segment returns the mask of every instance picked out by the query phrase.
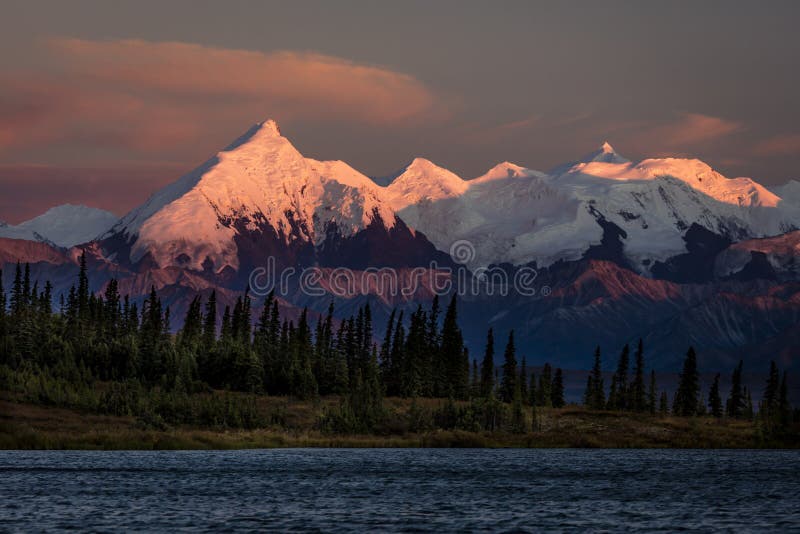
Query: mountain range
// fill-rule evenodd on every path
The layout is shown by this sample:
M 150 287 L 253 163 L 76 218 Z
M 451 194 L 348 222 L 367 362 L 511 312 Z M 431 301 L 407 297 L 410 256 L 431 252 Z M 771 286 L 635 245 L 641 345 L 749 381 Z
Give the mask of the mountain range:
M 537 286 L 548 290 L 534 295 L 464 295 L 459 309 L 472 356 L 480 358 L 486 327 L 503 332 L 515 329 L 521 353 L 534 365 L 547 361 L 571 368 L 587 367 L 595 345 L 615 354 L 624 343 L 644 338 L 650 366 L 674 371 L 689 345 L 695 346 L 702 363 L 731 366 L 741 358 L 756 362 L 773 358 L 790 368 L 800 360 L 800 182 L 769 189 L 749 178 L 726 178 L 701 160 L 670 158 L 629 161 L 607 143 L 587 156 L 542 172 L 505 162 L 470 180 L 419 157 L 389 176 L 372 179 L 341 161 L 319 161 L 302 156 L 272 120 L 257 124 L 223 150 L 122 217 L 84 206 L 60 206 L 18 226 L 0 225 L 0 259 L 7 284 L 15 261 L 30 262 L 35 276 L 52 280 L 57 292 L 65 292 L 73 281 L 80 253 L 87 254 L 94 289 L 100 291 L 110 278 L 118 278 L 121 290 L 139 299 L 155 286 L 171 309 L 175 329 L 192 298 L 217 290 L 221 301 L 230 304 L 247 286 L 251 272 L 273 258 L 280 267 L 349 268 L 358 271 L 390 266 L 406 278 L 419 268 L 465 266 L 472 274 L 492 266 L 512 275 L 523 269 L 535 269 Z M 410 310 L 431 299 L 433 288 L 422 285 L 411 295 L 396 294 L 375 286 L 362 295 L 304 295 L 295 284 L 280 299 L 285 309 L 323 311 L 333 299 L 341 316 L 369 300 L 379 328 L 394 306 Z M 470 253 L 463 258 L 452 251 L 455 244 L 467 244 Z

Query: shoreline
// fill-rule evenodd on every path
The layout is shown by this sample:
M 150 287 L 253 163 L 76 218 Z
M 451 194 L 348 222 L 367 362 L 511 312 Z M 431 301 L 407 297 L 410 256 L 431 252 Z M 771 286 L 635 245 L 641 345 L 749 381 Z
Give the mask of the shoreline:
M 144 427 L 138 418 L 89 414 L 76 410 L 0 400 L 0 450 L 216 450 L 294 448 L 543 448 L 672 449 L 798 449 L 800 442 L 796 436 L 767 440 L 759 436 L 757 425 L 749 421 L 716 420 L 710 417 L 683 418 L 612 412 L 597 412 L 574 406 L 558 409 L 543 410 L 541 431 L 516 434 L 505 432 L 475 432 L 441 429 L 418 433 L 382 434 L 331 434 L 315 429 L 313 424 L 301 425 L 291 430 L 269 427 L 249 430 L 241 429 L 177 426 L 157 429 Z M 314 410 L 312 403 L 297 402 L 291 407 L 296 410 Z M 397 405 L 405 401 L 393 399 Z

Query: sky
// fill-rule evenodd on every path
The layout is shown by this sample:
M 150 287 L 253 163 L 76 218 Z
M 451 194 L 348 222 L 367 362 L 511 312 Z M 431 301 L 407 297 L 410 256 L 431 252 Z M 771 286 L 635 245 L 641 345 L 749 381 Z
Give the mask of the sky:
M 225 146 L 254 123 L 272 117 L 303 155 L 317 159 L 342 159 L 371 177 L 391 174 L 415 157 L 426 157 L 466 178 L 476 177 L 503 160 L 542 170 L 587 154 L 607 141 L 630 160 L 664 156 L 699 157 L 727 176 L 750 176 L 767 185 L 800 178 L 800 77 L 800 2 L 672 1 L 438 1 L 430 2 L 318 1 L 70 1 L 4 0 L 0 29 L 0 219 L 15 224 L 66 201 L 104 208 L 121 215 Z

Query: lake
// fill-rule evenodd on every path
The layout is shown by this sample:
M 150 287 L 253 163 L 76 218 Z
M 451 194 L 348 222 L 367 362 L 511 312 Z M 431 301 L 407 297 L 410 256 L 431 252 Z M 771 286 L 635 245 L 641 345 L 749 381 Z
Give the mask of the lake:
M 24 531 L 69 529 L 104 530 L 236 530 L 401 531 L 623 530 L 714 530 L 788 531 L 800 529 L 800 451 L 597 450 L 311 449 L 283 449 L 279 450 L 155 452 L 44 452 L 0 451 L 0 530 Z

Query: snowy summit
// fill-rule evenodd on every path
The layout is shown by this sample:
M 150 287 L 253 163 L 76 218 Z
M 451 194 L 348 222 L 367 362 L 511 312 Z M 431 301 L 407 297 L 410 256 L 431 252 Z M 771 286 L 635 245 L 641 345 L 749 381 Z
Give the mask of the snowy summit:
M 0 224 L 0 237 L 46 242 L 62 248 L 67 248 L 93 240 L 104 233 L 118 221 L 118 217 L 107 211 L 80 205 L 63 204 L 50 209 L 41 215 L 17 225 Z

